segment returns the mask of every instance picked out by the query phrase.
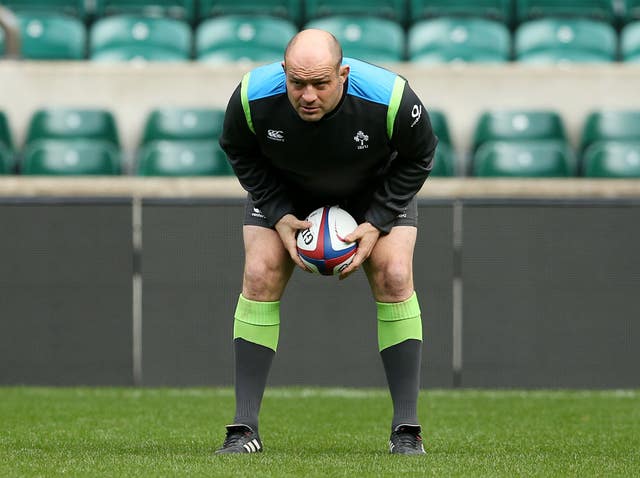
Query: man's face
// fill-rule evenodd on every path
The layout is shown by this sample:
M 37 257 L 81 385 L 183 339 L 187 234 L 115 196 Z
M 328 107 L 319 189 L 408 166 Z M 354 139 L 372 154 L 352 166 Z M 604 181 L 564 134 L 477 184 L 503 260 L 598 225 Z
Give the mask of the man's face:
M 312 64 L 289 60 L 283 64 L 286 77 L 287 94 L 290 102 L 301 118 L 306 121 L 318 121 L 337 106 L 341 98 L 344 84 L 349 72 L 349 68 L 346 64 L 338 66 L 334 63 Z

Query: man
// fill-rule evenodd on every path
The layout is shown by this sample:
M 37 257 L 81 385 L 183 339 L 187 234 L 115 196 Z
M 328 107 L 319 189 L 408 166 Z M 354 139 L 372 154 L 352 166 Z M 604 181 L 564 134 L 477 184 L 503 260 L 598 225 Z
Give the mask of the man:
M 422 337 L 420 309 L 413 287 L 412 260 L 417 231 L 417 206 L 415 197 L 429 174 L 438 138 L 434 137 L 425 108 L 403 79 L 390 71 L 353 59 L 343 59 L 341 47 L 331 33 L 310 29 L 299 32 L 288 44 L 283 62 L 260 67 L 246 74 L 230 99 L 220 141 L 242 186 L 248 191 L 244 225 L 245 263 L 242 290 L 235 313 L 234 330 L 236 411 L 233 425 L 228 425 L 225 442 L 216 453 L 262 452 L 258 426 L 258 413 L 279 334 L 279 302 L 295 266 L 305 268 L 296 251 L 296 233 L 312 225 L 301 219 L 318 206 L 338 204 L 354 216 L 359 227 L 344 240 L 359 242 L 353 262 L 339 274 L 342 280 L 362 266 L 366 274 L 377 306 L 379 347 L 394 407 L 389 451 L 400 454 L 424 454 L 417 413 Z

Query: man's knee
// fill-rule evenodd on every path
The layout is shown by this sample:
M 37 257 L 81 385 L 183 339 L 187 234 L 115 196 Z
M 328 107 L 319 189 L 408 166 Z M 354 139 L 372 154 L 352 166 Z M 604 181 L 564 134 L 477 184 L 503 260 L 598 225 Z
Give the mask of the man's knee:
M 378 298 L 390 302 L 405 300 L 413 291 L 413 273 L 411 263 L 391 257 L 390 259 L 381 264 L 377 265 L 372 272 L 372 285 Z
M 263 258 L 247 258 L 245 264 L 243 282 L 243 295 L 247 298 L 252 300 L 265 301 L 279 300 L 280 297 L 292 272 L 292 268 L 288 262 L 283 260 L 279 261 L 272 257 L 267 257 Z

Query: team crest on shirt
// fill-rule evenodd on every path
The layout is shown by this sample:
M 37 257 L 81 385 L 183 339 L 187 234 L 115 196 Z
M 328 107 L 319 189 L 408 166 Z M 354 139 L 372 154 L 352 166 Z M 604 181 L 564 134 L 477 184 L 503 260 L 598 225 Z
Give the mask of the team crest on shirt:
M 368 148 L 368 144 L 365 144 L 369 141 L 369 136 L 362 131 L 358 131 L 354 137 L 354 140 L 357 144 L 356 148 L 359 150 L 366 149 Z

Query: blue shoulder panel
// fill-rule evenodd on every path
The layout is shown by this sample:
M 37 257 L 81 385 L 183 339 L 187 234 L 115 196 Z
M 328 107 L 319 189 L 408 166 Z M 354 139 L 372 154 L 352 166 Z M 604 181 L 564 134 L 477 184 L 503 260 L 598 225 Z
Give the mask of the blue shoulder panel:
M 277 62 L 255 68 L 250 73 L 247 92 L 249 101 L 284 93 L 286 91 L 285 82 L 285 77 L 281 62 Z
M 398 75 L 386 69 L 358 60 L 351 58 L 344 58 L 342 63 L 350 65 L 350 69 L 348 87 L 347 93 L 367 100 L 385 105 L 389 105 L 391 99 L 395 81 Z

